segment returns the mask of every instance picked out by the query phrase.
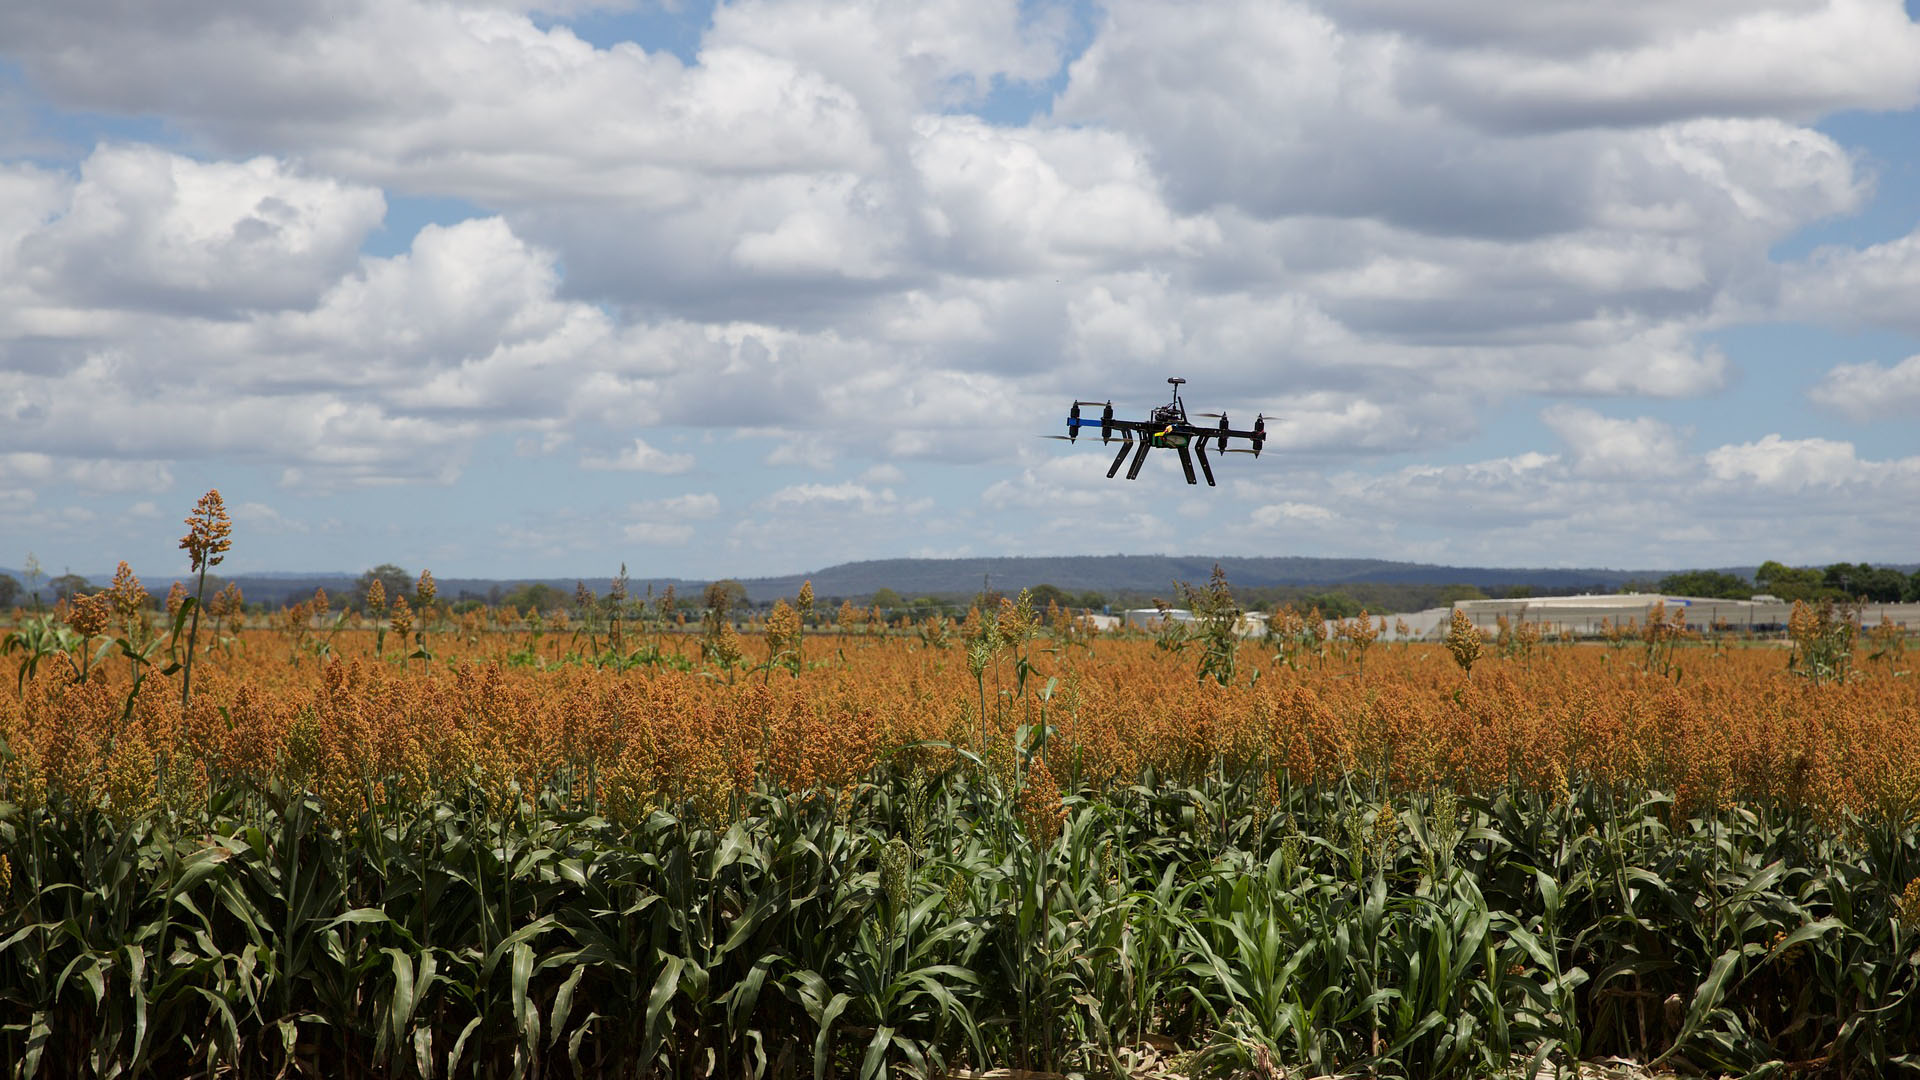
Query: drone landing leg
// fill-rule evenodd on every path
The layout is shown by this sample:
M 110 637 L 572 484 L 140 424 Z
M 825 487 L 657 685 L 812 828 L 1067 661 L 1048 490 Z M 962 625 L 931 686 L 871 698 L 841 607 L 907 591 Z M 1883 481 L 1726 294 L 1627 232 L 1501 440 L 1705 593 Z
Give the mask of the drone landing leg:
M 1129 453 L 1130 445 L 1124 442 L 1106 474 L 1109 479 L 1115 476 Z
M 1136 479 L 1151 445 L 1151 440 L 1143 438 L 1139 443 L 1127 473 L 1126 477 L 1129 481 Z
M 1183 446 L 1177 448 L 1187 483 L 1195 486 L 1196 480 L 1192 456 L 1187 447 Z
M 1196 450 L 1201 471 L 1209 486 L 1217 486 L 1211 468 L 1203 440 L 1196 445 Z

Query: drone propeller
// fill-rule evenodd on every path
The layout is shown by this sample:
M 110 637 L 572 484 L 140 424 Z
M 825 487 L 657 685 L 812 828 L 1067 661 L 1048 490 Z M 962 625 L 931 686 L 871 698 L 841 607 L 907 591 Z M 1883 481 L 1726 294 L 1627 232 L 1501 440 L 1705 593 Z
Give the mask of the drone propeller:
M 1227 414 L 1223 413 L 1207 412 L 1199 412 L 1191 415 L 1198 417 L 1210 419 L 1225 419 Z
M 1099 401 L 1093 401 L 1077 400 L 1072 403 L 1077 406 L 1098 406 L 1105 405 L 1110 406 L 1110 401 L 1105 402 Z
M 1067 436 L 1059 435 L 1040 435 L 1036 437 L 1046 439 L 1064 441 L 1076 441 Z

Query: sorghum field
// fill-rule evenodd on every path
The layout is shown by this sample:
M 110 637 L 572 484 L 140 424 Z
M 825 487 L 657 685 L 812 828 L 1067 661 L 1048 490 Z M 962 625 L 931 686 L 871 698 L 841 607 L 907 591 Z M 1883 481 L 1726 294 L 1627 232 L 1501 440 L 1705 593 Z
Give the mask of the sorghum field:
M 955 623 L 881 629 L 850 608 L 824 620 L 803 600 L 743 629 L 723 615 L 589 596 L 573 612 L 446 611 L 424 577 L 418 590 L 345 616 L 324 598 L 268 617 L 176 589 L 168 616 L 125 574 L 114 590 L 43 615 L 16 612 L 0 704 L 0 1055 L 14 1075 L 930 1077 L 1002 1067 L 1119 1076 L 1146 1060 L 1191 1075 L 1525 1076 L 1616 1056 L 1676 1072 L 1868 1077 L 1914 1070 L 1920 1041 L 1920 698 L 1895 634 L 1859 635 L 1841 613 L 1804 611 L 1782 644 L 1689 641 L 1663 623 L 1576 645 L 1515 628 L 1487 641 L 1463 627 L 1444 645 L 1379 643 L 1364 624 L 1325 640 L 1300 619 L 1266 642 L 1212 634 L 1097 637 L 1010 600 Z

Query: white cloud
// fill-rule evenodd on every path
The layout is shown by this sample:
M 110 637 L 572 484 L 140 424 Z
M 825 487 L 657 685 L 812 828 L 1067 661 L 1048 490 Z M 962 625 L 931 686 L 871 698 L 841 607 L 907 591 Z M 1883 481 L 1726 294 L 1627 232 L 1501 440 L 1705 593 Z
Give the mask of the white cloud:
M 585 455 L 579 460 L 582 469 L 636 471 L 665 475 L 683 473 L 691 470 L 696 462 L 691 454 L 677 454 L 658 449 L 648 444 L 644 438 L 636 437 L 631 445 L 613 456 Z
M 1576 472 L 1586 475 L 1623 478 L 1657 476 L 1685 471 L 1688 462 L 1682 439 L 1669 425 L 1651 418 L 1619 419 L 1606 417 L 1593 410 L 1558 404 L 1542 411 L 1541 420 L 1567 443 Z
M 1920 418 L 1920 353 L 1890 366 L 1869 363 L 1837 365 L 1817 384 L 1808 394 L 1815 402 L 1856 420 L 1864 421 L 1912 414 Z
M 1706 460 L 1709 470 L 1716 479 L 1728 482 L 1752 482 L 1764 488 L 1795 490 L 1811 487 L 1835 487 L 1866 479 L 1884 467 L 1858 459 L 1851 443 L 1818 438 L 1786 439 L 1777 434 L 1769 434 L 1754 442 L 1722 446 L 1707 453 Z
M 837 456 L 833 447 L 814 433 L 800 433 L 788 437 L 763 457 L 763 463 L 775 466 L 796 466 L 819 470 L 831 470 Z
M 639 516 L 672 518 L 684 520 L 702 520 L 714 518 L 719 512 L 721 504 L 718 496 L 712 493 L 687 493 L 635 503 L 629 508 L 631 514 Z
M 1332 523 L 1339 519 L 1339 515 L 1325 507 L 1314 504 L 1288 501 L 1257 507 L 1249 517 L 1255 524 L 1265 526 L 1277 526 L 1289 524 L 1305 524 L 1316 525 Z
M 810 509 L 827 508 L 837 511 L 850 511 L 865 514 L 890 513 L 899 506 L 899 499 L 890 488 L 875 489 L 859 483 L 846 482 L 837 484 L 803 484 L 784 487 L 774 492 L 763 501 L 763 505 L 772 510 Z
M 1789 1 L 1748 5 L 1706 5 L 1687 17 L 1692 25 L 1666 25 L 1659 34 L 1619 44 L 1594 42 L 1587 50 L 1528 55 L 1527 42 L 1511 40 L 1502 47 L 1485 44 L 1411 62 L 1413 86 L 1433 93 L 1462 114 L 1491 125 L 1519 127 L 1646 124 L 1703 114 L 1732 115 L 1778 114 L 1809 116 L 1844 108 L 1902 109 L 1920 100 L 1920 74 L 1912 63 L 1920 48 L 1920 35 L 1898 3 L 1852 0 L 1818 4 Z M 1543 5 L 1539 13 L 1565 13 L 1572 5 Z
M 595 0 L 147 6 L 76 0 L 0 7 L 0 61 L 16 66 L 31 112 L 83 131 L 93 114 L 141 117 L 155 144 L 115 140 L 0 161 L 0 484 L 19 523 L 70 521 L 45 505 L 163 487 L 189 465 L 264 467 L 304 493 L 370 483 L 458 483 L 469 463 L 510 446 L 524 468 L 690 472 L 689 432 L 780 438 L 763 460 L 835 472 L 758 498 L 755 523 L 721 526 L 717 495 L 672 496 L 560 536 L 529 525 L 503 540 L 546 552 L 586 552 L 596 535 L 675 545 L 724 536 L 749 551 L 841 553 L 849 516 L 911 518 L 932 491 L 954 511 L 913 530 L 925 549 L 1072 541 L 1081 508 L 1157 522 L 1158 499 L 1189 494 L 1166 460 L 1132 484 L 1104 480 L 1110 452 L 1037 443 L 1072 397 L 1112 398 L 1131 416 L 1160 401 L 1167 375 L 1186 376 L 1191 408 L 1270 417 L 1265 459 L 1216 459 L 1223 536 L 1256 548 L 1279 529 L 1415 551 L 1455 529 L 1475 550 L 1571 551 L 1642 542 L 1595 519 L 1601 503 L 1655 516 L 1692 499 L 1746 528 L 1785 493 L 1905 492 L 1905 464 L 1862 459 L 1843 441 L 1755 439 L 1772 420 L 1692 455 L 1685 430 L 1634 414 L 1633 398 L 1712 399 L 1742 376 L 1748 354 L 1706 334 L 1735 324 L 1788 319 L 1919 332 L 1920 233 L 1780 264 L 1769 253 L 1811 224 L 1868 207 L 1876 163 L 1810 123 L 1836 109 L 1910 109 L 1920 93 L 1920 38 L 1893 0 L 1463 3 L 1111 0 L 1085 28 L 1072 6 L 1004 0 L 745 0 L 718 6 L 684 54 L 582 41 L 565 22 Z M 1839 363 L 1808 394 L 1822 408 L 1856 422 L 1903 416 L 1920 406 L 1920 357 L 1896 364 Z M 1566 444 L 1530 448 L 1487 424 L 1522 401 Z M 428 212 L 470 219 L 421 228 L 396 255 L 364 253 L 393 230 Z M 1896 535 L 1890 508 L 1848 517 L 1860 536 Z M 1040 107 L 1031 122 L 1007 122 L 997 118 L 1024 98 Z M 1063 72 L 1080 29 L 1092 39 Z
M 321 169 L 377 183 L 448 192 L 484 200 L 537 191 L 574 197 L 640 199 L 661 206 L 691 194 L 702 170 L 746 172 L 853 167 L 873 161 L 874 151 L 860 107 L 843 87 L 786 59 L 744 47 L 710 46 L 690 68 L 668 54 L 633 47 L 594 49 L 562 25 L 540 30 L 525 15 L 416 2 L 327 4 L 263 14 L 214 9 L 127 10 L 103 1 L 34 11 L 0 10 L 0 35 L 36 82 L 68 105 L 105 111 L 167 114 L 222 145 L 301 154 Z
M 247 501 L 236 504 L 231 511 L 233 520 L 247 532 L 268 536 L 308 532 L 311 527 L 303 520 L 289 518 L 270 505 L 256 501 Z
M 385 200 L 375 188 L 298 175 L 273 158 L 203 163 L 146 145 L 98 147 L 83 163 L 64 212 L 27 235 L 20 248 L 22 268 L 44 295 L 77 304 L 228 315 L 247 310 L 311 306 L 334 279 L 354 266 L 360 244 L 385 213 Z
M 1859 248 L 1826 247 L 1784 270 L 1779 317 L 1806 318 L 1851 329 L 1866 326 L 1885 327 L 1910 333 L 1920 333 L 1920 304 L 1914 304 L 1914 296 L 1920 293 L 1920 227 L 1904 236 Z
M 685 544 L 694 537 L 694 529 L 690 525 L 665 522 L 647 521 L 631 523 L 623 528 L 622 534 L 626 539 L 641 543 L 658 546 L 676 546 Z

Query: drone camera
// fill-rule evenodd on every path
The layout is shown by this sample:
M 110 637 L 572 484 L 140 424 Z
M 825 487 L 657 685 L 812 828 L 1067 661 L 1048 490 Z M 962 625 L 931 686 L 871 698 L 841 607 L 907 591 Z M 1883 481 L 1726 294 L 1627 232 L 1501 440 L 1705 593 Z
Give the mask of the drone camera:
M 1100 406 L 1099 425 L 1103 444 L 1111 443 L 1117 435 L 1122 443 L 1105 474 L 1111 479 L 1126 465 L 1126 479 L 1136 479 L 1150 450 L 1158 448 L 1176 453 L 1186 482 L 1195 485 L 1203 475 L 1208 486 L 1218 486 L 1209 456 L 1209 442 L 1220 452 L 1259 455 L 1265 440 L 1264 416 L 1258 416 L 1252 429 L 1234 429 L 1225 412 L 1188 414 L 1178 390 L 1187 380 L 1176 376 L 1166 380 L 1174 389 L 1172 402 L 1149 409 L 1147 419 L 1116 419 L 1112 401 L 1077 400 L 1071 403 L 1065 435 L 1042 435 L 1047 439 L 1075 442 L 1080 429 L 1094 427 L 1094 421 L 1083 418 L 1083 409 Z M 1249 440 L 1251 448 L 1235 448 L 1228 445 L 1235 438 Z

